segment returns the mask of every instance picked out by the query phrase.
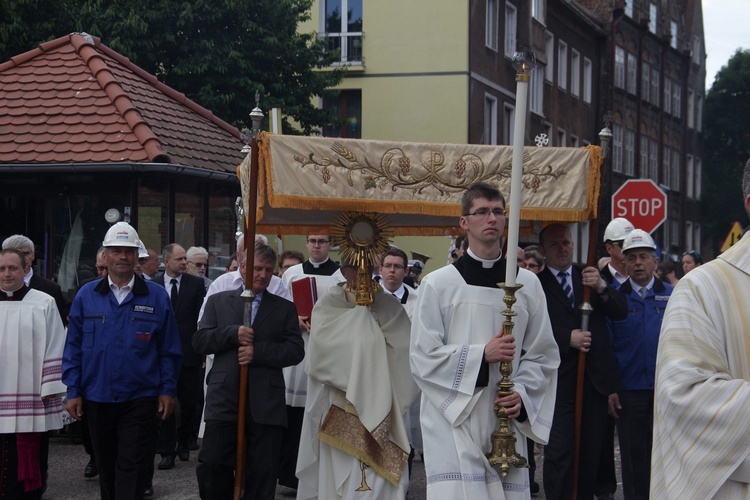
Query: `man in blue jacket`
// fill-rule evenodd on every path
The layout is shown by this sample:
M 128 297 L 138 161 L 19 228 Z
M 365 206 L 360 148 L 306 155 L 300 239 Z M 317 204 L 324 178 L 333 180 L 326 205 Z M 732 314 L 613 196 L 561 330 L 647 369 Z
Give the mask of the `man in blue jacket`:
M 100 475 L 101 499 L 141 499 L 147 486 L 151 444 L 158 436 L 153 412 L 158 411 L 165 420 L 174 411 L 176 387 L 182 356 L 180 339 L 169 297 L 162 286 L 145 281 L 134 273 L 140 243 L 136 230 L 124 221 L 110 227 L 103 241 L 109 276 L 84 285 L 75 297 L 69 317 L 69 326 L 63 358 L 63 381 L 67 387 L 67 409 L 73 418 L 80 419 L 86 411 L 95 459 Z
M 639 229 L 635 229 L 626 236 L 622 247 L 628 279 L 621 285 L 619 291 L 628 301 L 628 315 L 626 319 L 610 321 L 613 338 L 613 346 L 622 382 L 622 390 L 609 396 L 609 413 L 616 418 L 622 461 L 623 490 L 625 499 L 649 498 L 654 400 L 655 369 L 659 334 L 665 310 L 673 287 L 653 277 L 659 262 L 656 253 L 656 245 L 649 234 Z

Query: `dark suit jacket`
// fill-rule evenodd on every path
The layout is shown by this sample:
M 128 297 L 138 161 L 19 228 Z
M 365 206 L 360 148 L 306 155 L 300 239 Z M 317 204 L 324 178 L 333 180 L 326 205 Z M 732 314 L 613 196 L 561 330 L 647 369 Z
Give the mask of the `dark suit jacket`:
M 572 280 L 576 306 L 574 310 L 563 290 L 558 279 L 548 267 L 537 274 L 545 292 L 548 310 L 553 330 L 561 355 L 561 362 L 558 372 L 558 399 L 566 399 L 575 398 L 575 390 L 579 350 L 570 346 L 571 331 L 581 327 L 581 314 L 577 307 L 582 303 L 583 291 L 581 268 L 572 267 Z M 624 319 L 627 315 L 627 300 L 610 285 L 606 293 L 610 298 L 605 302 L 594 291 L 591 295 L 591 303 L 593 311 L 589 318 L 589 330 L 592 335 L 591 347 L 586 357 L 586 375 L 597 391 L 605 396 L 620 390 L 621 382 L 617 368 L 617 364 L 605 318 Z
M 285 384 L 281 368 L 298 364 L 304 357 L 304 343 L 300 333 L 296 308 L 294 303 L 265 291 L 252 325 L 254 332 L 254 360 L 249 366 L 248 407 L 254 423 L 286 426 L 287 418 L 285 396 Z M 243 324 L 244 302 L 240 296 L 242 289 L 220 292 L 209 297 L 201 321 L 199 329 L 193 340 L 194 349 L 204 355 L 215 354 L 214 363 L 208 377 L 205 404 L 205 420 L 236 421 L 238 413 L 240 366 L 238 362 L 238 327 Z
M 192 340 L 198 326 L 198 317 L 206 292 L 203 278 L 187 274 L 183 274 L 180 280 L 179 293 L 176 307 L 174 312 L 181 340 L 183 352 L 183 366 L 190 367 L 199 366 L 202 362 L 202 356 L 195 352 L 192 345 Z M 153 282 L 165 288 L 164 273 L 159 273 L 153 278 Z
M 29 288 L 44 292 L 54 298 L 55 302 L 64 325 L 67 325 L 67 309 L 60 285 L 35 273 L 30 277 Z

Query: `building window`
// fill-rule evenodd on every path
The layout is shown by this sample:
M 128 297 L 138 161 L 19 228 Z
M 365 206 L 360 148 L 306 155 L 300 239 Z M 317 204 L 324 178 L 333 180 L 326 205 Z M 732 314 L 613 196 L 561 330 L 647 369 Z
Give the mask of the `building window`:
M 571 49 L 571 85 L 570 89 L 571 93 L 574 97 L 580 97 L 580 55 L 578 51 L 574 49 Z
M 691 199 L 694 198 L 694 172 L 693 155 L 687 155 L 686 160 L 686 196 Z
M 639 177 L 642 179 L 646 179 L 649 177 L 648 170 L 648 159 L 649 143 L 647 135 L 641 135 L 640 144 L 640 173 Z
M 621 47 L 617 46 L 615 50 L 615 87 L 623 89 L 625 88 L 625 50 Z
M 504 104 L 503 125 L 503 144 L 508 145 L 512 145 L 514 137 L 514 129 L 515 111 L 514 106 L 508 104 Z
M 690 249 L 694 248 L 693 241 L 693 223 L 690 221 L 685 221 L 685 237 L 686 249 Z
M 579 147 L 579 140 L 578 136 L 572 135 L 570 137 L 570 146 L 573 147 Z
M 517 8 L 511 4 L 506 2 L 505 13 L 505 56 L 512 59 L 516 50 L 517 28 Z
M 552 83 L 554 78 L 554 38 L 553 34 L 547 31 L 545 34 L 545 55 L 547 62 L 545 69 L 545 80 Z
M 671 83 L 672 83 L 671 79 L 665 77 L 664 82 L 664 112 L 671 115 L 671 108 L 672 96 Z
M 498 31 L 498 15 L 497 4 L 498 0 L 486 0 L 486 16 L 485 39 L 486 46 L 494 51 L 497 51 Z
M 670 158 L 671 160 L 670 148 L 664 145 L 663 150 L 663 173 L 662 185 L 669 187 L 671 186 L 671 177 Z
M 545 15 L 544 8 L 545 0 L 532 0 L 532 17 L 539 22 L 544 25 L 545 23 Z
M 673 82 L 672 89 L 673 93 L 672 106 L 672 115 L 677 118 L 681 118 L 681 86 L 678 82 Z
M 659 90 L 660 73 L 658 71 L 656 66 L 652 66 L 650 70 L 651 89 L 650 96 L 652 105 L 659 106 L 660 88 Z
M 701 159 L 696 157 L 694 161 L 695 165 L 695 200 L 701 200 L 702 196 L 702 164 Z
M 692 53 L 692 60 L 694 64 L 700 64 L 702 59 L 702 47 L 701 40 L 699 36 L 693 36 Z
M 644 101 L 649 101 L 650 85 L 650 67 L 647 62 L 642 62 L 642 73 L 641 92 L 641 96 Z
M 541 67 L 537 67 L 532 71 L 530 83 L 530 94 L 529 98 L 530 104 L 530 111 L 542 116 L 543 116 L 543 79 L 542 74 L 545 68 Z
M 553 128 L 552 124 L 548 122 L 545 122 L 544 125 L 545 134 L 549 140 L 549 145 L 551 146 L 555 146 L 557 145 L 553 144 L 553 139 L 554 139 L 552 134 Z
M 325 34 L 329 51 L 340 51 L 340 63 L 362 63 L 362 55 L 363 15 L 362 0 L 326 0 L 325 27 Z
M 563 40 L 558 40 L 558 88 L 565 90 L 567 87 L 567 45 Z
M 654 34 L 658 33 L 657 32 L 657 6 L 654 2 L 650 4 L 649 27 L 649 31 Z
M 687 123 L 688 128 L 695 128 L 695 112 L 694 108 L 695 102 L 695 97 L 693 89 L 688 89 L 687 100 L 687 109 L 686 113 Z
M 624 171 L 625 174 L 632 177 L 635 175 L 635 130 L 627 129 L 625 133 L 625 148 Z
M 676 149 L 672 149 L 671 174 L 671 184 L 670 186 L 673 191 L 679 192 L 681 180 L 680 176 L 681 168 L 680 155 L 680 151 Z
M 566 132 L 564 129 L 558 128 L 557 137 L 557 146 L 562 147 L 567 147 Z
M 658 142 L 652 139 L 649 144 L 649 178 L 657 183 L 659 182 L 658 173 Z
M 618 124 L 613 124 L 613 140 L 612 144 L 613 160 L 613 171 L 620 173 L 623 171 L 623 127 Z
M 591 103 L 592 95 L 592 63 L 589 59 L 584 57 L 583 72 L 583 99 L 585 103 Z
M 635 0 L 626 0 L 625 2 L 624 11 L 625 15 L 632 18 L 633 16 L 633 4 Z
M 484 131 L 482 140 L 482 144 L 491 145 L 497 145 L 497 132 L 496 128 L 497 120 L 497 99 L 489 94 L 485 94 L 484 105 Z
M 323 134 L 326 137 L 355 138 L 361 138 L 362 112 L 362 101 L 361 90 L 357 89 L 355 90 L 342 90 L 337 97 L 324 99 L 323 104 L 323 108 L 333 110 L 335 115 L 342 123 L 332 126 L 324 127 Z
M 631 94 L 636 95 L 637 91 L 637 58 L 635 54 L 628 52 L 627 56 L 627 91 Z
M 671 33 L 670 45 L 672 48 L 677 49 L 678 47 L 678 41 L 677 22 L 673 20 L 670 23 L 670 35 Z
M 695 122 L 696 128 L 700 133 L 702 130 L 702 121 L 703 99 L 699 94 L 696 98 L 696 113 Z

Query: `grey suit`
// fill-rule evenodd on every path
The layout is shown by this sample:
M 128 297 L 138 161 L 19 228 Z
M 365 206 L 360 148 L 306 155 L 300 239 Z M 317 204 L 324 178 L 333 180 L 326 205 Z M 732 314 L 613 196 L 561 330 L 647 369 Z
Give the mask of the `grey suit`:
M 274 498 L 282 431 L 286 424 L 285 385 L 281 368 L 298 364 L 304 357 L 304 345 L 299 329 L 296 308 L 292 302 L 264 291 L 252 325 L 254 332 L 254 350 L 253 361 L 248 368 L 249 375 L 246 424 L 247 442 L 247 457 L 245 497 L 255 499 Z M 238 412 L 240 366 L 238 360 L 238 329 L 243 321 L 244 303 L 239 290 L 222 292 L 209 296 L 198 330 L 193 339 L 193 346 L 199 354 L 215 354 L 214 364 L 208 376 L 205 409 L 206 428 L 197 471 L 201 497 L 205 500 L 231 497 L 235 455 L 236 427 Z

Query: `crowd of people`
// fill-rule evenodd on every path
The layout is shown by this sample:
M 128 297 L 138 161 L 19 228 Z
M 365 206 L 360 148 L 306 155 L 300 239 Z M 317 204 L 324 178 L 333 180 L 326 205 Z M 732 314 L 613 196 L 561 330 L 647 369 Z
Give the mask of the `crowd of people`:
M 198 449 L 196 472 L 200 499 L 230 499 L 239 474 L 246 499 L 273 499 L 279 484 L 300 499 L 406 499 L 412 461 L 418 455 L 424 460 L 428 499 L 524 499 L 544 488 L 546 499 L 613 498 L 615 492 L 614 431 L 620 440 L 623 498 L 745 498 L 750 492 L 749 423 L 744 410 L 750 391 L 748 317 L 742 301 L 750 269 L 747 237 L 712 262 L 705 263 L 694 249 L 682 254 L 681 268 L 658 248 L 651 236 L 620 217 L 609 222 L 604 233 L 605 260 L 596 265 L 574 265 L 574 241 L 567 224 L 547 224 L 535 244 L 503 251 L 506 203 L 498 188 L 480 183 L 465 189 L 458 223 L 464 233 L 452 246 L 450 264 L 421 277 L 425 263 L 410 261 L 402 250 L 392 246 L 374 262 L 334 261 L 329 254 L 335 241 L 325 233 L 305 237 L 307 256 L 298 251 L 277 252 L 258 234 L 247 263 L 244 238 L 240 238 L 225 273 L 212 280 L 206 275 L 211 255 L 203 248 L 169 244 L 162 249 L 163 272 L 156 251 L 144 247 L 134 227 L 121 221 L 108 230 L 96 258 L 97 277 L 82 285 L 67 309 L 58 285 L 33 273 L 34 245 L 25 235 L 7 237 L 0 252 L 0 341 L 5 361 L 0 369 L 0 443 L 3 459 L 0 498 L 41 498 L 48 478 L 48 434 L 63 427 L 63 409 L 82 426 L 82 438 L 90 459 L 83 472 L 87 479 L 98 477 L 102 499 L 139 499 L 154 496 L 154 466 L 167 471 Z M 499 414 L 509 419 L 519 454 L 530 459 L 531 467 L 499 471 L 487 460 Z M 503 329 L 507 257 L 516 259 L 517 269 L 512 335 Z M 502 362 L 512 366 L 513 390 L 498 393 Z M 536 443 L 543 445 L 544 477 L 536 478 L 533 460 Z M 744 204 L 750 214 L 750 160 L 743 179 Z M 310 313 L 297 310 L 306 292 L 316 301 Z M 368 306 L 358 305 L 364 278 L 372 296 Z M 244 439 L 244 470 L 236 471 L 238 441 Z M 238 436 L 237 419 L 244 419 L 244 436 Z

